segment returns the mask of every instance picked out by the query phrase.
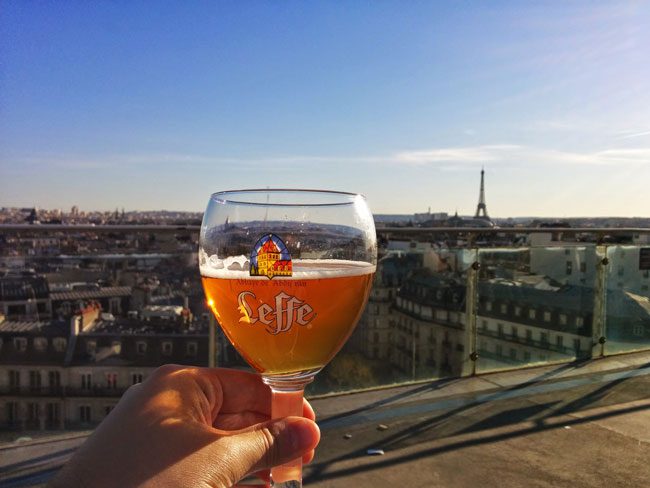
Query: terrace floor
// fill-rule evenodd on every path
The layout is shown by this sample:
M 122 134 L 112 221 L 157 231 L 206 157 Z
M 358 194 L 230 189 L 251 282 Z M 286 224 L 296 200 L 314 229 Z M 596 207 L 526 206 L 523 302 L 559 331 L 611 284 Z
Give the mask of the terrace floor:
M 629 487 L 650 486 L 650 352 L 611 357 L 577 364 L 568 364 L 489 374 L 468 378 L 458 378 L 313 399 L 323 435 L 314 463 L 305 468 L 305 484 L 315 487 L 332 487 L 437 486 L 470 487 L 481 486 L 516 487 Z M 0 487 L 38 486 L 47 480 L 83 440 L 83 432 L 64 435 L 20 444 L 0 443 Z M 367 455 L 367 449 L 382 449 L 385 455 Z

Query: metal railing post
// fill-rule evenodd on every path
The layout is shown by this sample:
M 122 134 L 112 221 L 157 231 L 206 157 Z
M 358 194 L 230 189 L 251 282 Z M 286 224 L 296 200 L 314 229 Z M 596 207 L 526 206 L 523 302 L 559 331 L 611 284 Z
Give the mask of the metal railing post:
M 477 340 L 477 321 L 478 281 L 480 265 L 478 258 L 478 249 L 474 249 L 474 259 L 472 264 L 467 271 L 466 286 L 465 309 L 465 321 L 464 342 L 466 346 L 465 353 L 465 357 L 462 364 L 461 376 L 470 376 L 476 374 L 476 364 L 478 359 Z
M 594 303 L 592 339 L 592 357 L 597 356 L 603 357 L 605 354 L 605 346 L 606 338 L 605 334 L 607 287 L 607 275 L 609 260 L 607 256 L 607 246 L 597 246 L 596 251 L 598 258 L 596 273 L 596 281 L 594 285 Z M 599 348 L 599 352 L 594 355 L 594 348 Z

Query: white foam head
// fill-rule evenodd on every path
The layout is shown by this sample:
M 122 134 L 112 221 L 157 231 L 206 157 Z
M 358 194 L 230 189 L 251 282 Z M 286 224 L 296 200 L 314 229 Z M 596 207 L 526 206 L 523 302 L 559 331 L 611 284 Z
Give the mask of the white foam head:
M 293 259 L 292 264 L 292 274 L 291 278 L 279 276 L 273 279 L 316 279 L 363 275 L 375 272 L 376 266 L 370 263 L 357 261 L 326 259 Z M 250 276 L 249 268 L 250 262 L 244 255 L 220 259 L 215 256 L 208 257 L 204 255 L 200 257 L 200 274 L 205 277 L 228 279 L 256 279 L 267 280 L 267 276 Z

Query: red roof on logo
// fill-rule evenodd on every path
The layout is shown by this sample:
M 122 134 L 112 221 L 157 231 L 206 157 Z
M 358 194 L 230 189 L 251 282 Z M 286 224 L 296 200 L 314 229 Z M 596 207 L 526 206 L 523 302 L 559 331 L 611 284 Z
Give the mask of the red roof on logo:
M 288 270 L 292 270 L 292 262 L 289 260 L 276 260 L 273 264 L 273 269 L 276 270 L 280 269 L 282 267 L 287 266 Z
M 280 250 L 273 240 L 270 237 L 262 246 L 260 249 L 259 253 L 280 253 Z

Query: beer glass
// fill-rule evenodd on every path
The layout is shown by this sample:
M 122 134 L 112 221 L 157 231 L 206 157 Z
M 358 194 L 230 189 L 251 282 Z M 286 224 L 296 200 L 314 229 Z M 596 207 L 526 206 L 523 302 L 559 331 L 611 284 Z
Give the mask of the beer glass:
M 261 189 L 219 192 L 212 195 L 202 221 L 199 246 L 200 271 L 208 304 L 229 340 L 272 390 L 272 417 L 302 416 L 303 389 L 341 348 L 352 332 L 364 309 L 376 267 L 376 235 L 373 219 L 363 196 L 350 193 L 316 190 Z M 302 487 L 302 462 L 297 460 L 271 470 L 273 487 Z

